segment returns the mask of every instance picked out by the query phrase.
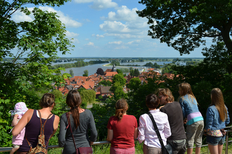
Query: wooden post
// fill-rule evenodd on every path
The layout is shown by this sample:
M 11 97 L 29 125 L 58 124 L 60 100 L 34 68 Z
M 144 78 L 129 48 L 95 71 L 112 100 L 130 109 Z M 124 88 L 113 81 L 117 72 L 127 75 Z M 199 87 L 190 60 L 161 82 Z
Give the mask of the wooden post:
M 225 154 L 228 154 L 228 133 L 232 131 L 231 130 L 227 130 L 226 137 L 226 143 Z

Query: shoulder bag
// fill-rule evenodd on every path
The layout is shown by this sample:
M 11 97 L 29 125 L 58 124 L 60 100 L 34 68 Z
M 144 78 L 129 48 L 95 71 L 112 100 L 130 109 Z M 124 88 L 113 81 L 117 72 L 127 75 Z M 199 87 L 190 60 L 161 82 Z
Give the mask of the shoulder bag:
M 93 152 L 92 147 L 82 147 L 76 148 L 75 140 L 73 134 L 72 130 L 69 116 L 68 112 L 67 111 L 66 116 L 68 121 L 68 125 L 67 128 L 70 127 L 70 130 L 72 135 L 74 146 L 76 150 L 76 154 L 92 154 Z
M 153 124 L 154 128 L 155 131 L 159 139 L 161 146 L 162 154 L 172 154 L 172 148 L 169 146 L 165 147 L 163 143 L 163 141 L 159 132 L 158 128 L 154 119 L 151 113 L 150 112 L 146 113 L 148 114 Z

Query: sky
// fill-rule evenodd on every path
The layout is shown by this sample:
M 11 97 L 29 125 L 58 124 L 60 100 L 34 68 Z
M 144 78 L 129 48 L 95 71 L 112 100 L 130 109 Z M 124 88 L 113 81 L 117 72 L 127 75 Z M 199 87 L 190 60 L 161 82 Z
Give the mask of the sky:
M 138 0 L 72 0 L 59 7 L 39 6 L 40 9 L 55 12 L 58 14 L 59 18 L 65 25 L 67 30 L 66 35 L 68 38 L 73 39 L 72 44 L 76 46 L 67 55 L 57 54 L 61 57 L 180 57 L 179 52 L 170 47 L 168 47 L 166 43 L 160 43 L 160 39 L 153 39 L 148 35 L 149 26 L 146 18 L 140 18 L 135 11 L 144 9 L 146 7 L 138 2 Z M 25 20 L 29 21 L 33 21 L 33 16 L 28 16 L 18 11 L 11 17 L 17 22 Z M 200 47 L 188 55 L 184 55 L 181 57 L 194 57 L 203 58 Z M 33 5 L 27 7 L 32 10 Z

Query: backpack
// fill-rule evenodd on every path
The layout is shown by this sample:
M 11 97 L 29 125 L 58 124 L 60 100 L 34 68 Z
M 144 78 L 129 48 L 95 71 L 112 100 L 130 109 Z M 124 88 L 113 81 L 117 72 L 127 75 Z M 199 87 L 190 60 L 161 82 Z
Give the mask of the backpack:
M 41 114 L 39 110 L 38 109 L 40 120 L 40 133 L 38 137 L 38 142 L 36 147 L 32 148 L 32 146 L 28 140 L 26 137 L 26 139 L 30 148 L 29 152 L 27 153 L 30 154 L 47 154 L 47 150 L 46 148 L 49 141 L 49 139 L 46 145 L 45 142 L 44 128 L 47 121 L 52 114 L 49 115 L 43 125 L 42 123 Z M 50 140 L 51 135 L 49 138 Z

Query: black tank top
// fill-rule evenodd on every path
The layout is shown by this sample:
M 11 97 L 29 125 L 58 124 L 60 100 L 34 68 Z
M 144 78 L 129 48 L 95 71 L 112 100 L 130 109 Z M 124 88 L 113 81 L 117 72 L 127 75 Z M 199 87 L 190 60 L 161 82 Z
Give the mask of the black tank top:
M 30 148 L 26 139 L 25 138 L 26 137 L 31 144 L 33 148 L 36 147 L 38 141 L 38 137 L 40 133 L 40 119 L 37 115 L 37 110 L 34 110 L 33 114 L 31 119 L 25 127 L 25 136 L 23 142 L 19 149 L 17 150 L 20 152 L 28 152 Z M 54 131 L 53 124 L 55 116 L 54 113 L 51 118 L 47 120 L 45 126 L 44 130 L 45 140 L 46 145 L 50 136 L 53 132 Z M 42 122 L 43 124 L 46 120 L 42 118 Z

